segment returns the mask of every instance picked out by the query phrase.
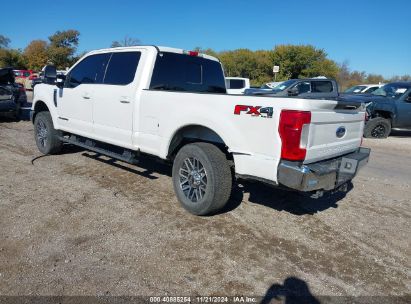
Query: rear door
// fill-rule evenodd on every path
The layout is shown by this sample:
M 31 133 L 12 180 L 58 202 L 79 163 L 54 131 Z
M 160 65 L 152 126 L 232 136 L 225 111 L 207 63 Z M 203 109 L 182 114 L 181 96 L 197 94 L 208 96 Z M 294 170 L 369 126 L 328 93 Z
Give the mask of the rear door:
M 113 144 L 125 147 L 132 148 L 133 116 L 135 103 L 138 102 L 136 94 L 139 75 L 139 63 L 144 50 L 137 51 L 115 52 L 111 54 L 104 77 L 103 83 L 95 87 L 93 95 L 94 100 L 93 109 L 93 123 L 94 133 L 97 138 Z

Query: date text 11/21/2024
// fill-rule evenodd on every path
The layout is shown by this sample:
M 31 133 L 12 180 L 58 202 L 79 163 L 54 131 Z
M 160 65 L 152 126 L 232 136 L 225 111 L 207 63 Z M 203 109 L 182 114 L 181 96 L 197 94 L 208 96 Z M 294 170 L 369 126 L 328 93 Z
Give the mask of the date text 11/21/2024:
M 257 297 L 237 296 L 230 297 L 220 296 L 198 296 L 194 297 L 186 296 L 156 296 L 148 298 L 150 303 L 257 303 L 258 301 Z

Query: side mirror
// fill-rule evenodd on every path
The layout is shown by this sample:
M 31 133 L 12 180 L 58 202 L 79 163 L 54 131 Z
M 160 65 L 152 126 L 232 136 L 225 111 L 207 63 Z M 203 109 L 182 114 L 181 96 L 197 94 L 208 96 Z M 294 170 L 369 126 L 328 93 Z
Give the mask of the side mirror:
M 57 71 L 55 66 L 51 65 L 47 65 L 44 70 L 44 77 L 47 83 L 54 83 L 56 81 L 57 77 Z
M 60 88 L 60 89 L 64 87 L 64 84 L 66 79 L 66 75 L 65 75 L 60 74 L 56 76 L 56 86 Z
M 288 90 L 288 96 L 298 96 L 299 92 L 298 86 L 297 88 L 296 86 Z
M 411 103 L 411 94 L 409 94 L 407 98 L 406 97 L 405 102 Z

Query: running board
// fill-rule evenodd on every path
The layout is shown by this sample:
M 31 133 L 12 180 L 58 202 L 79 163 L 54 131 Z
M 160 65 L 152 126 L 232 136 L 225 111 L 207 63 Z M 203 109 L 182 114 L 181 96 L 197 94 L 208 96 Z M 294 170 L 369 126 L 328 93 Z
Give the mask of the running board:
M 139 154 L 139 152 L 119 147 L 101 142 L 86 138 L 74 135 L 69 136 L 71 137 L 59 137 L 59 139 L 66 143 L 75 145 L 97 153 L 123 161 L 132 164 L 136 164 L 139 162 L 137 158 Z

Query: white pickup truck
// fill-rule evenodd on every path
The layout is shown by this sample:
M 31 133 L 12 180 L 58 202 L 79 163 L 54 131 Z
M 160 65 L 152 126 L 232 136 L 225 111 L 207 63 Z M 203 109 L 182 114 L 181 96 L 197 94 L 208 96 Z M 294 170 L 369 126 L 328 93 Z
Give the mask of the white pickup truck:
M 361 147 L 365 113 L 361 104 L 347 105 L 335 100 L 323 100 L 230 95 L 226 94 L 224 74 L 221 64 L 216 58 L 195 52 L 165 47 L 145 46 L 93 50 L 78 61 L 65 76 L 56 76 L 56 68 L 48 65 L 45 70 L 45 82 L 35 87 L 31 116 L 34 126 L 35 139 L 39 150 L 45 154 L 59 153 L 64 143 L 72 144 L 131 163 L 137 163 L 140 154 L 149 154 L 173 163 L 172 176 L 175 193 L 182 206 L 192 213 L 198 215 L 214 213 L 223 208 L 229 199 L 235 178 L 250 178 L 288 189 L 314 193 L 338 189 L 351 180 L 368 160 L 370 150 Z

